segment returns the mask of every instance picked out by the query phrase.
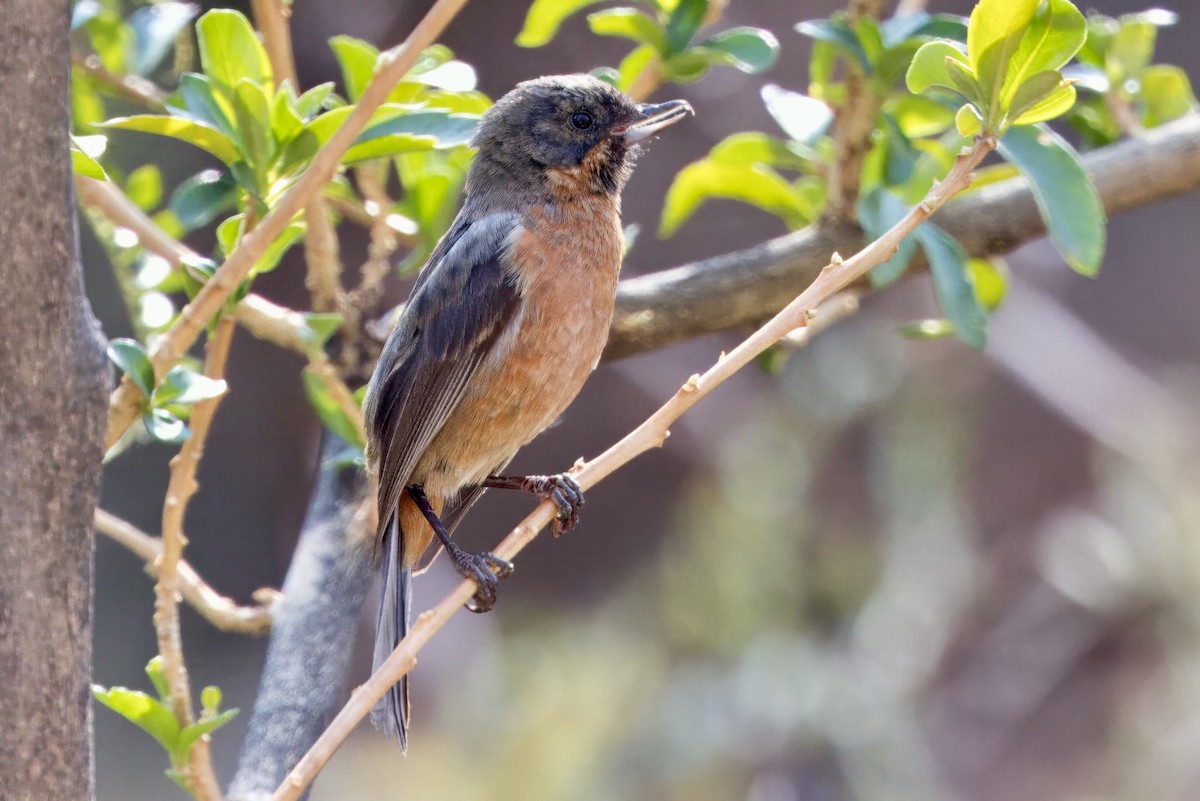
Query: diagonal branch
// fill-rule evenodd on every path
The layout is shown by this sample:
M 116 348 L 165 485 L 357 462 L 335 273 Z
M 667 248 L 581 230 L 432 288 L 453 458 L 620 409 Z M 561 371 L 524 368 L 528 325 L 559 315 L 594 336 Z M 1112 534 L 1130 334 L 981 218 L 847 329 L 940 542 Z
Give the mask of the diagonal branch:
M 942 183 L 935 185 L 922 203 L 912 209 L 896 226 L 847 261 L 836 254 L 810 286 L 767 323 L 702 375 L 693 375 L 672 398 L 641 425 L 594 460 L 573 469 L 574 478 L 587 490 L 640 454 L 662 445 L 669 433 L 668 427 L 701 399 L 775 343 L 821 319 L 816 310 L 820 304 L 865 275 L 873 267 L 887 260 L 897 249 L 901 241 L 950 198 L 970 184 L 972 171 L 995 146 L 995 140 L 981 138 L 960 158 Z M 440 604 L 422 614 L 403 641 L 364 685 L 360 686 L 330 725 L 272 796 L 272 801 L 296 801 L 348 735 L 392 685 L 416 665 L 416 654 L 477 591 L 472 581 L 462 581 Z M 513 559 L 556 514 L 553 503 L 543 502 L 492 551 L 502 559 Z
M 271 627 L 273 611 L 281 596 L 273 589 L 264 588 L 255 592 L 254 596 L 259 605 L 243 607 L 219 593 L 206 583 L 189 563 L 181 559 L 177 563 L 177 577 L 181 597 L 215 627 L 223 631 L 257 635 L 266 633 Z M 164 546 L 160 539 L 147 534 L 126 521 L 101 509 L 97 509 L 94 518 L 95 529 L 125 547 L 145 562 L 147 572 L 156 579 L 160 573 L 160 560 Z
M 604 358 L 614 359 L 669 345 L 695 336 L 754 325 L 783 307 L 820 273 L 831 251 L 851 252 L 861 245 L 861 232 L 854 226 L 813 226 L 739 251 L 620 282 L 617 309 Z M 1132 139 L 1083 155 L 1083 160 L 1109 215 L 1200 189 L 1200 115 L 1192 115 Z M 976 190 L 949 205 L 939 216 L 939 225 L 955 236 L 971 256 L 984 256 L 1005 253 L 1047 232 L 1026 180 L 1011 179 Z
M 346 121 L 316 155 L 308 168 L 252 232 L 247 235 L 181 313 L 177 322 L 156 343 L 150 355 L 156 375 L 162 375 L 184 354 L 234 291 L 248 276 L 254 265 L 290 222 L 337 172 L 342 157 L 395 86 L 415 63 L 421 51 L 431 44 L 467 0 L 438 0 L 402 44 L 380 55 L 375 73 Z M 139 393 L 126 376 L 112 395 L 105 444 L 108 449 L 115 444 L 139 414 Z

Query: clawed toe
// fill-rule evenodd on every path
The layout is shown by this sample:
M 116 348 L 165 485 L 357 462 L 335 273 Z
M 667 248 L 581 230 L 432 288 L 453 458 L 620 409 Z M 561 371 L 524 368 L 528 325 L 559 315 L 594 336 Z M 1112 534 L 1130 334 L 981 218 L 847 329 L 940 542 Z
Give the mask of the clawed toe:
M 546 487 L 538 494 L 554 503 L 558 511 L 556 518 L 551 524 L 551 532 L 556 536 L 571 530 L 579 523 L 580 509 L 585 503 L 583 492 L 577 481 L 565 473 L 546 477 Z
M 470 612 L 483 613 L 491 610 L 495 605 L 499 581 L 512 573 L 514 569 L 512 563 L 486 552 L 479 554 L 461 553 L 460 557 L 455 559 L 455 567 L 460 574 L 476 583 L 477 592 L 465 606 Z

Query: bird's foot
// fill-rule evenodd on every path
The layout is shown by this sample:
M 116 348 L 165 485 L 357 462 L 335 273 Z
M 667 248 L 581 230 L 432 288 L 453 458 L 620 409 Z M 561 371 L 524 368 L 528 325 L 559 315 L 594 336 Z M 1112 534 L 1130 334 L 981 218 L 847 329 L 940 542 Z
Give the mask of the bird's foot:
M 477 589 L 475 594 L 465 607 L 470 611 L 480 613 L 489 611 L 495 606 L 499 581 L 514 572 L 514 564 L 489 552 L 474 554 L 467 552 L 455 545 L 447 548 L 456 571 L 465 578 L 475 582 Z
M 551 532 L 555 537 L 572 529 L 579 523 L 580 511 L 585 502 L 584 493 L 576 480 L 568 474 L 561 473 L 548 476 L 533 476 L 526 478 L 530 483 L 529 490 L 545 500 L 550 500 L 559 512 L 551 524 Z

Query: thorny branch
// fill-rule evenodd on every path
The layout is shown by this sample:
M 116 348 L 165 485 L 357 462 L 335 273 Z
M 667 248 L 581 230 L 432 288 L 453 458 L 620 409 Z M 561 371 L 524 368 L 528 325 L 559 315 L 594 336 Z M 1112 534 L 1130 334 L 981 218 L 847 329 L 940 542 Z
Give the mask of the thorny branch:
M 255 635 L 265 634 L 271 627 L 273 611 L 280 598 L 278 591 L 268 588 L 259 589 L 254 594 L 255 606 L 241 606 L 209 586 L 187 561 L 180 559 L 176 568 L 179 590 L 182 598 L 218 630 Z M 147 534 L 126 521 L 101 509 L 97 509 L 94 518 L 95 529 L 126 548 L 145 562 L 147 571 L 152 577 L 158 578 L 163 545 L 162 540 Z
M 198 489 L 195 477 L 213 417 L 220 401 L 219 397 L 199 402 L 194 406 L 191 417 L 191 435 L 171 461 L 170 476 L 162 517 L 162 551 L 155 564 L 158 579 L 155 586 L 155 604 L 154 621 L 164 678 L 169 691 L 171 709 L 181 726 L 191 725 L 195 721 L 187 669 L 183 657 L 179 625 L 180 563 L 185 545 L 184 520 L 189 502 Z M 198 801 L 219 801 L 221 793 L 213 768 L 206 738 L 200 738 L 188 752 L 188 764 L 184 771 L 184 779 Z M 222 381 L 233 331 L 233 321 L 227 318 L 219 321 L 207 347 L 204 373 L 211 378 Z
M 979 138 L 971 149 L 959 157 L 944 181 L 935 185 L 922 203 L 912 209 L 898 224 L 849 260 L 835 254 L 813 283 L 773 318 L 702 375 L 693 375 L 670 400 L 637 428 L 590 463 L 577 464 L 571 472 L 585 491 L 646 450 L 661 446 L 669 434 L 669 426 L 696 403 L 774 343 L 820 319 L 817 307 L 892 255 L 902 241 L 945 202 L 970 184 L 973 170 L 995 146 L 995 140 Z M 387 690 L 415 666 L 417 653 L 474 594 L 475 585 L 464 580 L 437 605 L 420 616 L 413 628 L 382 666 L 357 691 L 272 797 L 272 801 L 295 801 L 344 740 Z M 556 514 L 552 502 L 543 502 L 492 551 L 501 558 L 512 560 Z

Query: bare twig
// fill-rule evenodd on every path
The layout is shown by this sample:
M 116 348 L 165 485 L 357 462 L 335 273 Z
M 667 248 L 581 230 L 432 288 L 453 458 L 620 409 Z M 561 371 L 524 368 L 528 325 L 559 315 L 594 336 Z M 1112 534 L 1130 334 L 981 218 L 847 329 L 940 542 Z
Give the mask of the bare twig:
M 77 195 L 84 204 L 97 210 L 116 225 L 130 230 L 137 234 L 140 244 L 148 251 L 164 259 L 174 267 L 186 269 L 187 265 L 203 261 L 201 256 L 162 230 L 125 195 L 115 184 L 76 175 L 75 180 Z M 254 335 L 286 349 L 307 355 L 309 347 L 303 336 L 305 322 L 302 315 L 278 305 L 260 296 L 250 293 L 236 306 L 235 319 Z
M 112 91 L 119 96 L 157 112 L 164 112 L 166 94 L 151 81 L 135 75 L 117 75 L 104 68 L 98 56 L 85 56 L 73 53 L 71 57 L 72 64 L 89 76 Z
M 258 606 L 241 606 L 229 598 L 220 594 L 204 581 L 189 563 L 180 558 L 176 570 L 181 597 L 215 627 L 223 631 L 260 635 L 270 631 L 273 611 L 282 597 L 275 589 L 263 588 L 253 593 Z M 156 579 L 159 574 L 159 560 L 163 551 L 163 541 L 145 533 L 126 521 L 101 509 L 96 509 L 94 520 L 95 529 L 125 547 L 145 562 L 147 572 Z
M 851 252 L 861 245 L 861 231 L 855 226 L 813 226 L 739 251 L 622 281 L 618 291 L 617 309 L 604 358 L 621 358 L 703 334 L 751 326 L 779 309 L 816 277 L 832 251 Z M 1156 201 L 1195 191 L 1200 185 L 1200 114 L 1190 116 L 1150 131 L 1142 136 L 1082 155 L 1083 161 L 1109 215 Z M 972 256 L 1003 254 L 1045 233 L 1045 226 L 1026 180 L 1015 178 L 979 189 L 952 203 L 939 215 L 939 225 L 953 235 Z M 918 259 L 912 267 L 921 269 L 923 262 Z
M 300 212 L 336 173 L 342 156 L 364 128 L 377 108 L 385 101 L 393 86 L 407 73 L 423 49 L 430 44 L 465 4 L 467 0 L 438 0 L 402 45 L 381 54 L 375 75 L 364 90 L 352 113 L 316 155 L 308 168 L 252 232 L 245 237 L 191 302 L 182 311 L 178 320 L 155 344 L 150 355 L 156 375 L 162 375 L 182 356 L 240 283 L 248 276 L 253 266 L 296 214 Z M 106 447 L 111 448 L 137 417 L 139 409 L 139 391 L 124 377 L 111 398 Z
M 586 490 L 643 452 L 663 444 L 674 421 L 767 348 L 812 320 L 817 306 L 891 256 L 902 241 L 949 198 L 969 185 L 972 171 L 995 146 L 994 140 L 978 139 L 972 149 L 960 157 L 944 181 L 934 187 L 924 201 L 908 213 L 896 226 L 847 261 L 836 255 L 808 288 L 772 319 L 702 375 L 693 375 L 670 400 L 637 428 L 590 463 L 577 464 L 572 474 Z M 348 735 L 391 686 L 415 666 L 417 653 L 477 590 L 471 581 L 462 581 L 438 605 L 422 614 L 405 638 L 384 663 L 353 696 L 272 797 L 272 801 L 295 801 Z M 552 502 L 543 502 L 493 550 L 498 557 L 512 560 L 557 513 Z
M 183 657 L 179 626 L 178 599 L 180 591 L 179 565 L 186 542 L 183 525 L 188 503 L 198 488 L 195 475 L 220 397 L 196 403 L 190 419 L 191 435 L 171 462 L 170 478 L 162 515 L 162 552 L 154 565 L 159 578 L 155 586 L 155 606 L 154 621 L 165 681 L 168 687 L 172 711 L 182 726 L 190 725 L 194 720 L 187 669 Z M 221 794 L 213 769 L 206 738 L 200 738 L 190 750 L 183 777 L 198 801 L 219 801 Z M 233 330 L 233 321 L 227 318 L 220 320 L 208 344 L 204 372 L 212 379 L 222 379 Z
M 251 9 L 257 25 L 263 36 L 264 44 L 277 84 L 287 80 L 298 94 L 300 89 L 294 61 L 288 18 L 290 11 L 280 0 L 251 0 Z

